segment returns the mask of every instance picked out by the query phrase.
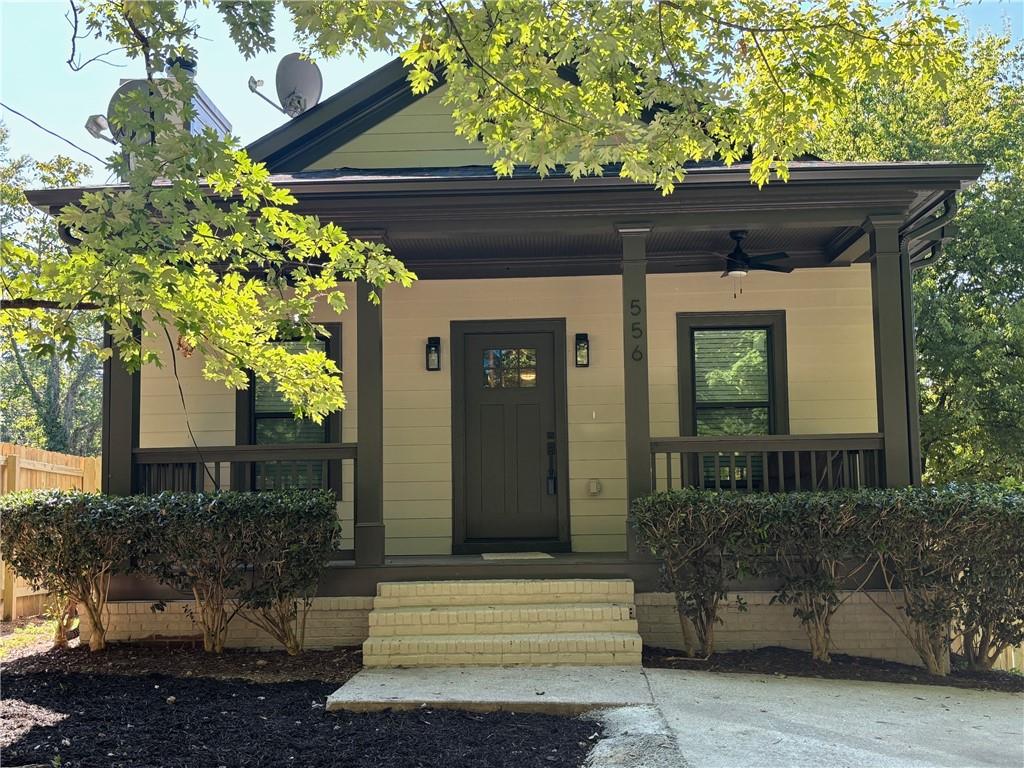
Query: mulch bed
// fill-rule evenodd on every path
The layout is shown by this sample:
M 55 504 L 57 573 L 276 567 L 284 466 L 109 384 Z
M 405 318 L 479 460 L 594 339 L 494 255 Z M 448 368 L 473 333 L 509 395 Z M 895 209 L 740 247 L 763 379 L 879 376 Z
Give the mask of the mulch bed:
M 644 646 L 643 663 L 644 667 L 726 672 L 756 673 L 781 676 L 826 678 L 898 683 L 910 683 L 1013 692 L 1024 692 L 1024 676 L 1004 671 L 975 672 L 964 669 L 956 669 L 945 678 L 929 675 L 923 668 L 883 660 L 833 653 L 831 664 L 816 662 L 808 652 L 780 647 L 768 647 L 750 650 L 715 653 L 708 659 L 691 659 L 676 650 Z M 959 660 L 954 658 L 954 668 Z
M 229 652 L 218 658 L 190 649 L 115 647 L 97 655 L 80 648 L 27 656 L 5 665 L 0 710 L 0 742 L 4 766 L 116 767 L 205 768 L 245 766 L 344 766 L 348 768 L 457 768 L 464 766 L 487 768 L 579 767 L 601 734 L 601 725 L 586 719 L 533 714 L 477 713 L 429 710 L 356 714 L 324 712 L 325 698 L 359 668 L 359 654 L 351 650 L 308 652 L 292 659 L 283 653 Z
M 125 644 L 110 644 L 103 652 L 91 653 L 85 645 L 61 650 L 50 650 L 48 640 L 43 645 L 3 666 L 5 674 L 57 673 L 111 674 L 145 676 L 151 674 L 165 674 L 171 671 L 178 677 L 209 677 L 221 679 L 241 679 L 260 683 L 311 680 L 340 686 L 361 668 L 361 652 L 353 647 L 322 651 L 309 650 L 297 656 L 289 656 L 283 651 L 258 651 L 242 649 L 229 649 L 220 655 L 206 653 L 192 644 L 129 645 Z

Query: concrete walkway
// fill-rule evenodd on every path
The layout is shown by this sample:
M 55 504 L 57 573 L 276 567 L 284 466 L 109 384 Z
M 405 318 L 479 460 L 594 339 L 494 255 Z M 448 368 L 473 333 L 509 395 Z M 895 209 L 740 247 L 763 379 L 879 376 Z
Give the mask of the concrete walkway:
M 434 708 L 492 711 L 543 712 L 551 714 L 578 714 L 592 710 L 653 703 L 646 677 L 639 666 L 624 667 L 592 666 L 482 667 L 425 667 L 390 669 L 364 668 L 329 697 L 326 706 L 328 711 L 377 711 L 385 709 L 415 709 L 425 704 Z
M 606 737 L 591 754 L 590 768 L 812 768 L 1024 768 L 1024 696 L 946 687 L 672 670 L 605 667 L 453 667 L 362 670 L 328 699 L 327 710 L 367 711 L 385 709 L 410 709 L 423 706 L 481 711 L 507 710 L 571 714 L 594 711 L 605 723 Z
M 947 687 L 650 669 L 646 671 L 656 705 L 675 734 L 686 762 L 694 768 L 795 768 L 827 766 L 831 768 L 979 768 L 983 766 L 1024 767 L 1024 696 Z

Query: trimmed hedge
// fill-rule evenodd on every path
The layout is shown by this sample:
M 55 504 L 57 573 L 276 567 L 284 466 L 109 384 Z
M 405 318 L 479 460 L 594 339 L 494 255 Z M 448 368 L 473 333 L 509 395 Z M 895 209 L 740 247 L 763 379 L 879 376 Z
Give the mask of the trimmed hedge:
M 120 497 L 60 492 L 13 494 L 0 500 L 4 523 L 3 554 L 18 574 L 49 590 L 70 595 L 86 608 L 95 629 L 90 643 L 94 650 L 104 647 L 106 630 L 103 613 L 110 579 L 115 574 L 136 573 L 151 576 L 175 589 L 194 595 L 190 615 L 202 631 L 206 651 L 222 652 L 229 623 L 237 614 L 266 630 L 294 654 L 301 648 L 305 613 L 312 601 L 320 576 L 339 538 L 334 496 L 326 491 L 268 491 L 256 493 L 166 493 L 153 496 Z
M 123 572 L 128 559 L 145 547 L 143 539 L 149 534 L 145 521 L 135 514 L 128 499 L 71 491 L 31 491 L 0 495 L 0 520 L 2 524 L 0 547 L 4 558 L 17 575 L 54 595 L 61 614 L 69 601 L 85 610 L 96 630 L 90 638 L 90 649 L 96 651 L 105 647 L 105 609 L 110 580 L 115 573 Z
M 830 621 L 846 597 L 875 577 L 902 605 L 896 612 L 875 601 L 911 643 L 930 672 L 943 675 L 948 669 L 951 642 L 956 641 L 973 668 L 989 668 L 1004 648 L 1024 642 L 1024 493 L 995 485 L 959 485 L 850 491 L 745 494 L 688 489 L 656 493 L 633 503 L 630 516 L 640 543 L 663 561 L 665 585 L 675 594 L 685 632 L 696 634 L 695 650 L 706 656 L 712 652 L 718 604 L 726 597 L 730 582 L 749 574 L 764 576 L 778 584 L 774 601 L 789 605 L 806 630 L 813 657 L 827 662 L 831 643 Z

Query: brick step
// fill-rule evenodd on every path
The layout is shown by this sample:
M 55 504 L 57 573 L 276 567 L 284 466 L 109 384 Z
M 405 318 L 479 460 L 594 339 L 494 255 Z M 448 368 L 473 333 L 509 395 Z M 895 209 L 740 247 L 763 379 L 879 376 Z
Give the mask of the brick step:
M 631 580 L 581 580 L 560 579 L 556 580 L 486 580 L 379 583 L 374 608 L 393 608 L 427 606 L 476 605 L 498 603 L 503 604 L 598 603 L 633 602 L 633 585 Z
M 424 606 L 380 609 L 376 607 L 369 617 L 369 636 L 494 634 L 608 632 L 637 632 L 637 623 L 632 617 L 632 607 L 627 604 L 601 603 L 582 604 L 536 604 L 453 606 Z
M 635 632 L 586 632 L 580 633 L 481 635 L 441 635 L 410 637 L 371 637 L 363 643 L 363 664 L 368 667 L 535 664 L 600 664 L 633 665 L 641 662 L 641 637 Z

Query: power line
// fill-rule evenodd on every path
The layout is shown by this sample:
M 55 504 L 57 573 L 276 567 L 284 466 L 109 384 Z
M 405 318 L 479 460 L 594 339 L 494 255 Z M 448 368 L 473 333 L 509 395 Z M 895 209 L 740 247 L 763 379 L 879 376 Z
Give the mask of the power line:
M 106 166 L 106 161 L 102 158 L 61 135 L 47 128 L 26 115 L 0 101 L 0 107 L 22 118 L 38 128 L 73 147 L 79 151 L 93 158 L 97 161 Z

